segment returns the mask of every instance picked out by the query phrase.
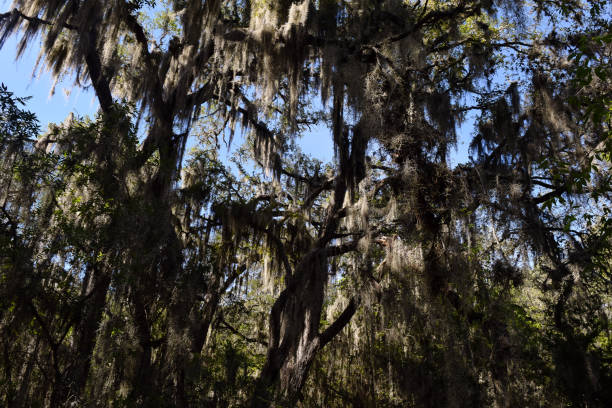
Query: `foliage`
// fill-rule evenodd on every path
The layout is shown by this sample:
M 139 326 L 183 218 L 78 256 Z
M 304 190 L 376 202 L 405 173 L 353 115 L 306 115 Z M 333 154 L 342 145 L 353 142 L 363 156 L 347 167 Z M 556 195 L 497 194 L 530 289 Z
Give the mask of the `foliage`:
M 34 115 L 20 107 L 26 102 L 0 87 L 0 340 L 0 402 L 7 406 L 180 406 L 426 407 L 449 406 L 605 406 L 612 398 L 612 342 L 610 338 L 612 223 L 610 219 L 610 3 L 604 0 L 555 2 L 488 1 L 234 1 L 16 0 L 13 11 L 0 15 L 0 46 L 9 35 L 21 35 L 20 54 L 35 37 L 42 36 L 41 59 L 56 76 L 73 72 L 76 85 L 91 84 L 101 107 L 95 119 L 71 117 L 41 134 Z M 324 124 L 336 150 L 332 164 L 304 156 L 295 141 Z M 471 161 L 451 168 L 448 158 L 458 139 L 457 128 L 474 117 Z M 230 160 L 223 151 L 239 134 L 244 143 Z

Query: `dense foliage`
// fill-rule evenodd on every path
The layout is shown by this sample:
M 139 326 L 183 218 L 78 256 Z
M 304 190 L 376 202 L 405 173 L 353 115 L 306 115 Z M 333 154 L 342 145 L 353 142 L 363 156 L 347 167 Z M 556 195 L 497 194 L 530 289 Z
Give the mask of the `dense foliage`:
M 57 76 L 73 75 L 76 86 L 91 86 L 101 106 L 95 119 L 71 117 L 43 132 L 21 98 L 0 87 L 0 404 L 10 407 L 289 406 L 318 407 L 609 406 L 612 400 L 612 221 L 610 217 L 612 142 L 611 2 L 604 0 L 577 1 L 459 0 L 278 0 L 129 0 L 15 0 L 13 10 L 0 15 L 0 47 L 10 35 L 20 35 L 19 54 L 34 40 L 42 37 L 40 62 Z M 303 155 L 296 140 L 325 125 L 335 150 L 332 164 Z M 453 167 L 450 158 L 460 125 L 473 123 L 470 161 Z M 230 161 L 223 152 L 239 131 L 244 144 Z

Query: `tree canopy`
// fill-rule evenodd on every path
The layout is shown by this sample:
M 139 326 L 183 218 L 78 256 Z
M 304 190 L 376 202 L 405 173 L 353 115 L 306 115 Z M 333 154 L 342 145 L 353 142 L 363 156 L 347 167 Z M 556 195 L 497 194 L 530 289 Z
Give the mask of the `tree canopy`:
M 39 64 L 57 77 L 72 77 L 76 86 L 92 88 L 101 107 L 95 119 L 72 116 L 42 132 L 33 113 L 3 85 L 0 90 L 0 403 L 10 407 L 165 407 L 292 407 L 608 406 L 612 398 L 611 275 L 612 223 L 610 216 L 612 143 L 611 46 L 612 4 L 607 0 L 302 0 L 46 0 L 14 0 L 12 10 L 0 15 L 0 47 L 12 35 L 20 37 L 17 55 L 41 38 Z M 301 152 L 297 140 L 322 124 L 334 146 L 334 160 L 326 164 Z M 449 160 L 459 137 L 470 138 L 470 161 L 453 167 Z M 239 132 L 244 143 L 231 161 L 221 153 Z M 472 123 L 472 135 L 458 134 L 459 126 Z

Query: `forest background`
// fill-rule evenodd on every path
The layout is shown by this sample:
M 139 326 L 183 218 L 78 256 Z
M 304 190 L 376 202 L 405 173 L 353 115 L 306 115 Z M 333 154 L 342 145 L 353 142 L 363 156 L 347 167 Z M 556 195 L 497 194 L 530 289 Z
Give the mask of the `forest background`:
M 77 113 L 43 130 L 28 109 L 43 110 L 3 86 L 0 90 L 0 205 L 0 402 L 8 407 L 111 406 L 325 406 L 385 407 L 510 406 L 608 406 L 612 400 L 610 161 L 612 156 L 610 63 L 612 6 L 609 1 L 377 0 L 232 1 L 16 0 L 0 17 L 0 45 L 7 51 L 41 50 L 37 66 L 96 100 L 97 113 L 84 118 Z M 470 148 L 469 160 L 452 158 L 459 131 Z M 330 149 L 329 161 L 305 155 L 299 144 L 313 151 Z M 325 142 L 309 147 L 314 133 Z

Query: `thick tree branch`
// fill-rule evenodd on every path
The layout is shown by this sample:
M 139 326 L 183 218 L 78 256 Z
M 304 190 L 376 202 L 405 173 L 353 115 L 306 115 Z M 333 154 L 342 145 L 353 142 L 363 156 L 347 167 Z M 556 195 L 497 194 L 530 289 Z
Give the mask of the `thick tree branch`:
M 352 297 L 347 306 L 337 319 L 328 327 L 323 332 L 319 334 L 320 344 L 320 348 L 322 348 L 328 343 L 348 324 L 355 313 L 360 302 L 358 298 Z
M 209 82 L 201 87 L 196 91 L 187 95 L 186 104 L 189 106 L 193 106 L 194 108 L 206 102 L 211 99 L 214 95 L 213 91 L 213 87 Z
M 544 203 L 545 202 L 553 198 L 559 197 L 560 196 L 567 191 L 566 187 L 562 186 L 554 190 L 532 199 L 533 203 L 538 204 Z
M 336 256 L 344 254 L 353 251 L 357 249 L 358 241 L 359 240 L 355 239 L 353 241 L 335 246 L 331 246 L 325 249 L 324 252 L 325 256 L 328 257 Z
M 85 59 L 92 84 L 98 98 L 102 111 L 107 114 L 110 113 L 113 105 L 113 100 L 108 79 L 104 77 L 102 63 L 100 57 L 97 51 L 97 32 L 94 24 L 87 34 L 88 45 L 85 54 Z

